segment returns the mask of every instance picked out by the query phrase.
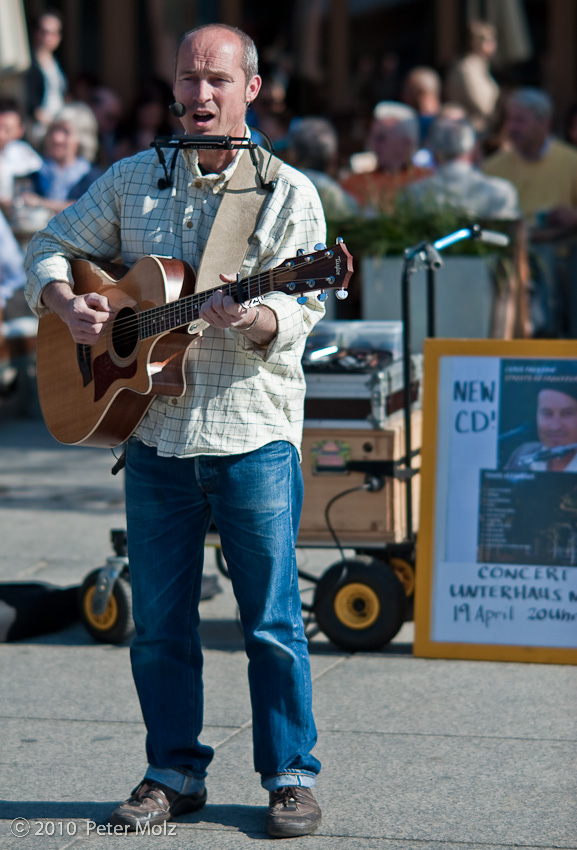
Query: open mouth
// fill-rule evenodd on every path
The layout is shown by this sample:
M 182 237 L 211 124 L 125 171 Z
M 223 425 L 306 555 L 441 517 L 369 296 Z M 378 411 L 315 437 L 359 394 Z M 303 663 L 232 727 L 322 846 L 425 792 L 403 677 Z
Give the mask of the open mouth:
M 193 118 L 196 125 L 200 128 L 204 127 L 208 127 L 215 117 L 214 114 L 204 110 L 198 110 L 193 113 Z

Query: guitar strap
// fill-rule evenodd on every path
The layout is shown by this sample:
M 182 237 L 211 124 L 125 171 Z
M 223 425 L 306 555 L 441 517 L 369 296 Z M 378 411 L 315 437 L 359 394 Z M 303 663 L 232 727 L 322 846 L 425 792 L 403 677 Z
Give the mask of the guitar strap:
M 254 150 L 256 166 L 247 149 L 240 150 L 238 164 L 228 183 L 207 240 L 196 277 L 195 293 L 211 289 L 218 285 L 220 273 L 237 273 L 241 267 L 248 250 L 250 239 L 255 229 L 264 202 L 268 196 L 282 161 L 259 146 Z M 126 455 L 124 451 L 112 469 L 112 473 L 117 474 L 126 464 Z M 209 324 L 197 318 L 194 323 L 197 334 L 201 333 Z
M 271 190 L 262 184 L 270 185 L 276 176 L 283 161 L 261 147 L 257 147 L 254 151 L 258 168 L 253 163 L 249 151 L 245 149 L 239 152 L 239 162 L 227 185 L 205 247 L 198 270 L 195 291 L 200 292 L 214 288 L 218 285 L 220 273 L 235 274 L 241 267 L 249 248 L 250 239 L 255 230 L 260 212 Z

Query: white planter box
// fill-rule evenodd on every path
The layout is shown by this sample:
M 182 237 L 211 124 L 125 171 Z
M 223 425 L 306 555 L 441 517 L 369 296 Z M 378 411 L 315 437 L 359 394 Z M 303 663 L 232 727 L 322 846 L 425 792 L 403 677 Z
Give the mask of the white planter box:
M 486 257 L 443 257 L 443 266 L 435 275 L 436 336 L 447 338 L 488 338 L 490 333 L 494 294 L 493 282 Z M 403 262 L 402 257 L 370 257 L 364 256 L 362 260 L 361 293 L 361 315 L 363 319 L 401 320 L 401 277 Z M 411 324 L 411 351 L 421 353 L 427 325 L 426 306 L 427 290 L 425 269 L 412 274 L 410 282 Z

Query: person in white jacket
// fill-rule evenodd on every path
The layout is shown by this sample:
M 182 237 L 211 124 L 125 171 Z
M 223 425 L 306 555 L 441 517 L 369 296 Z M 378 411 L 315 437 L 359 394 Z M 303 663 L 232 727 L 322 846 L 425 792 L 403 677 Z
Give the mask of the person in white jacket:
M 427 142 L 438 168 L 434 175 L 411 185 L 405 189 L 403 197 L 420 206 L 435 207 L 450 207 L 461 211 L 471 218 L 509 220 L 518 218 L 520 213 L 517 189 L 510 181 L 485 175 L 475 166 L 476 136 L 472 126 L 466 119 L 456 120 L 440 116 L 431 126 Z

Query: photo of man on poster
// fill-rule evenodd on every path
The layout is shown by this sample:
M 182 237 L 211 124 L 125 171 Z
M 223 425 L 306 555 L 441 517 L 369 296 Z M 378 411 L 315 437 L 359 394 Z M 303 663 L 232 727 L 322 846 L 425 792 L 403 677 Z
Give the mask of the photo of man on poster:
M 536 405 L 535 418 L 538 440 L 523 443 L 511 454 L 504 467 L 506 471 L 526 471 L 577 472 L 577 381 L 563 381 L 554 379 L 541 382 L 536 387 Z
M 506 359 L 501 360 L 499 400 L 499 423 L 497 445 L 498 469 L 486 467 L 480 471 L 479 516 L 477 562 L 528 564 L 548 566 L 577 566 L 577 477 L 557 474 L 577 471 L 577 361 L 568 359 Z

